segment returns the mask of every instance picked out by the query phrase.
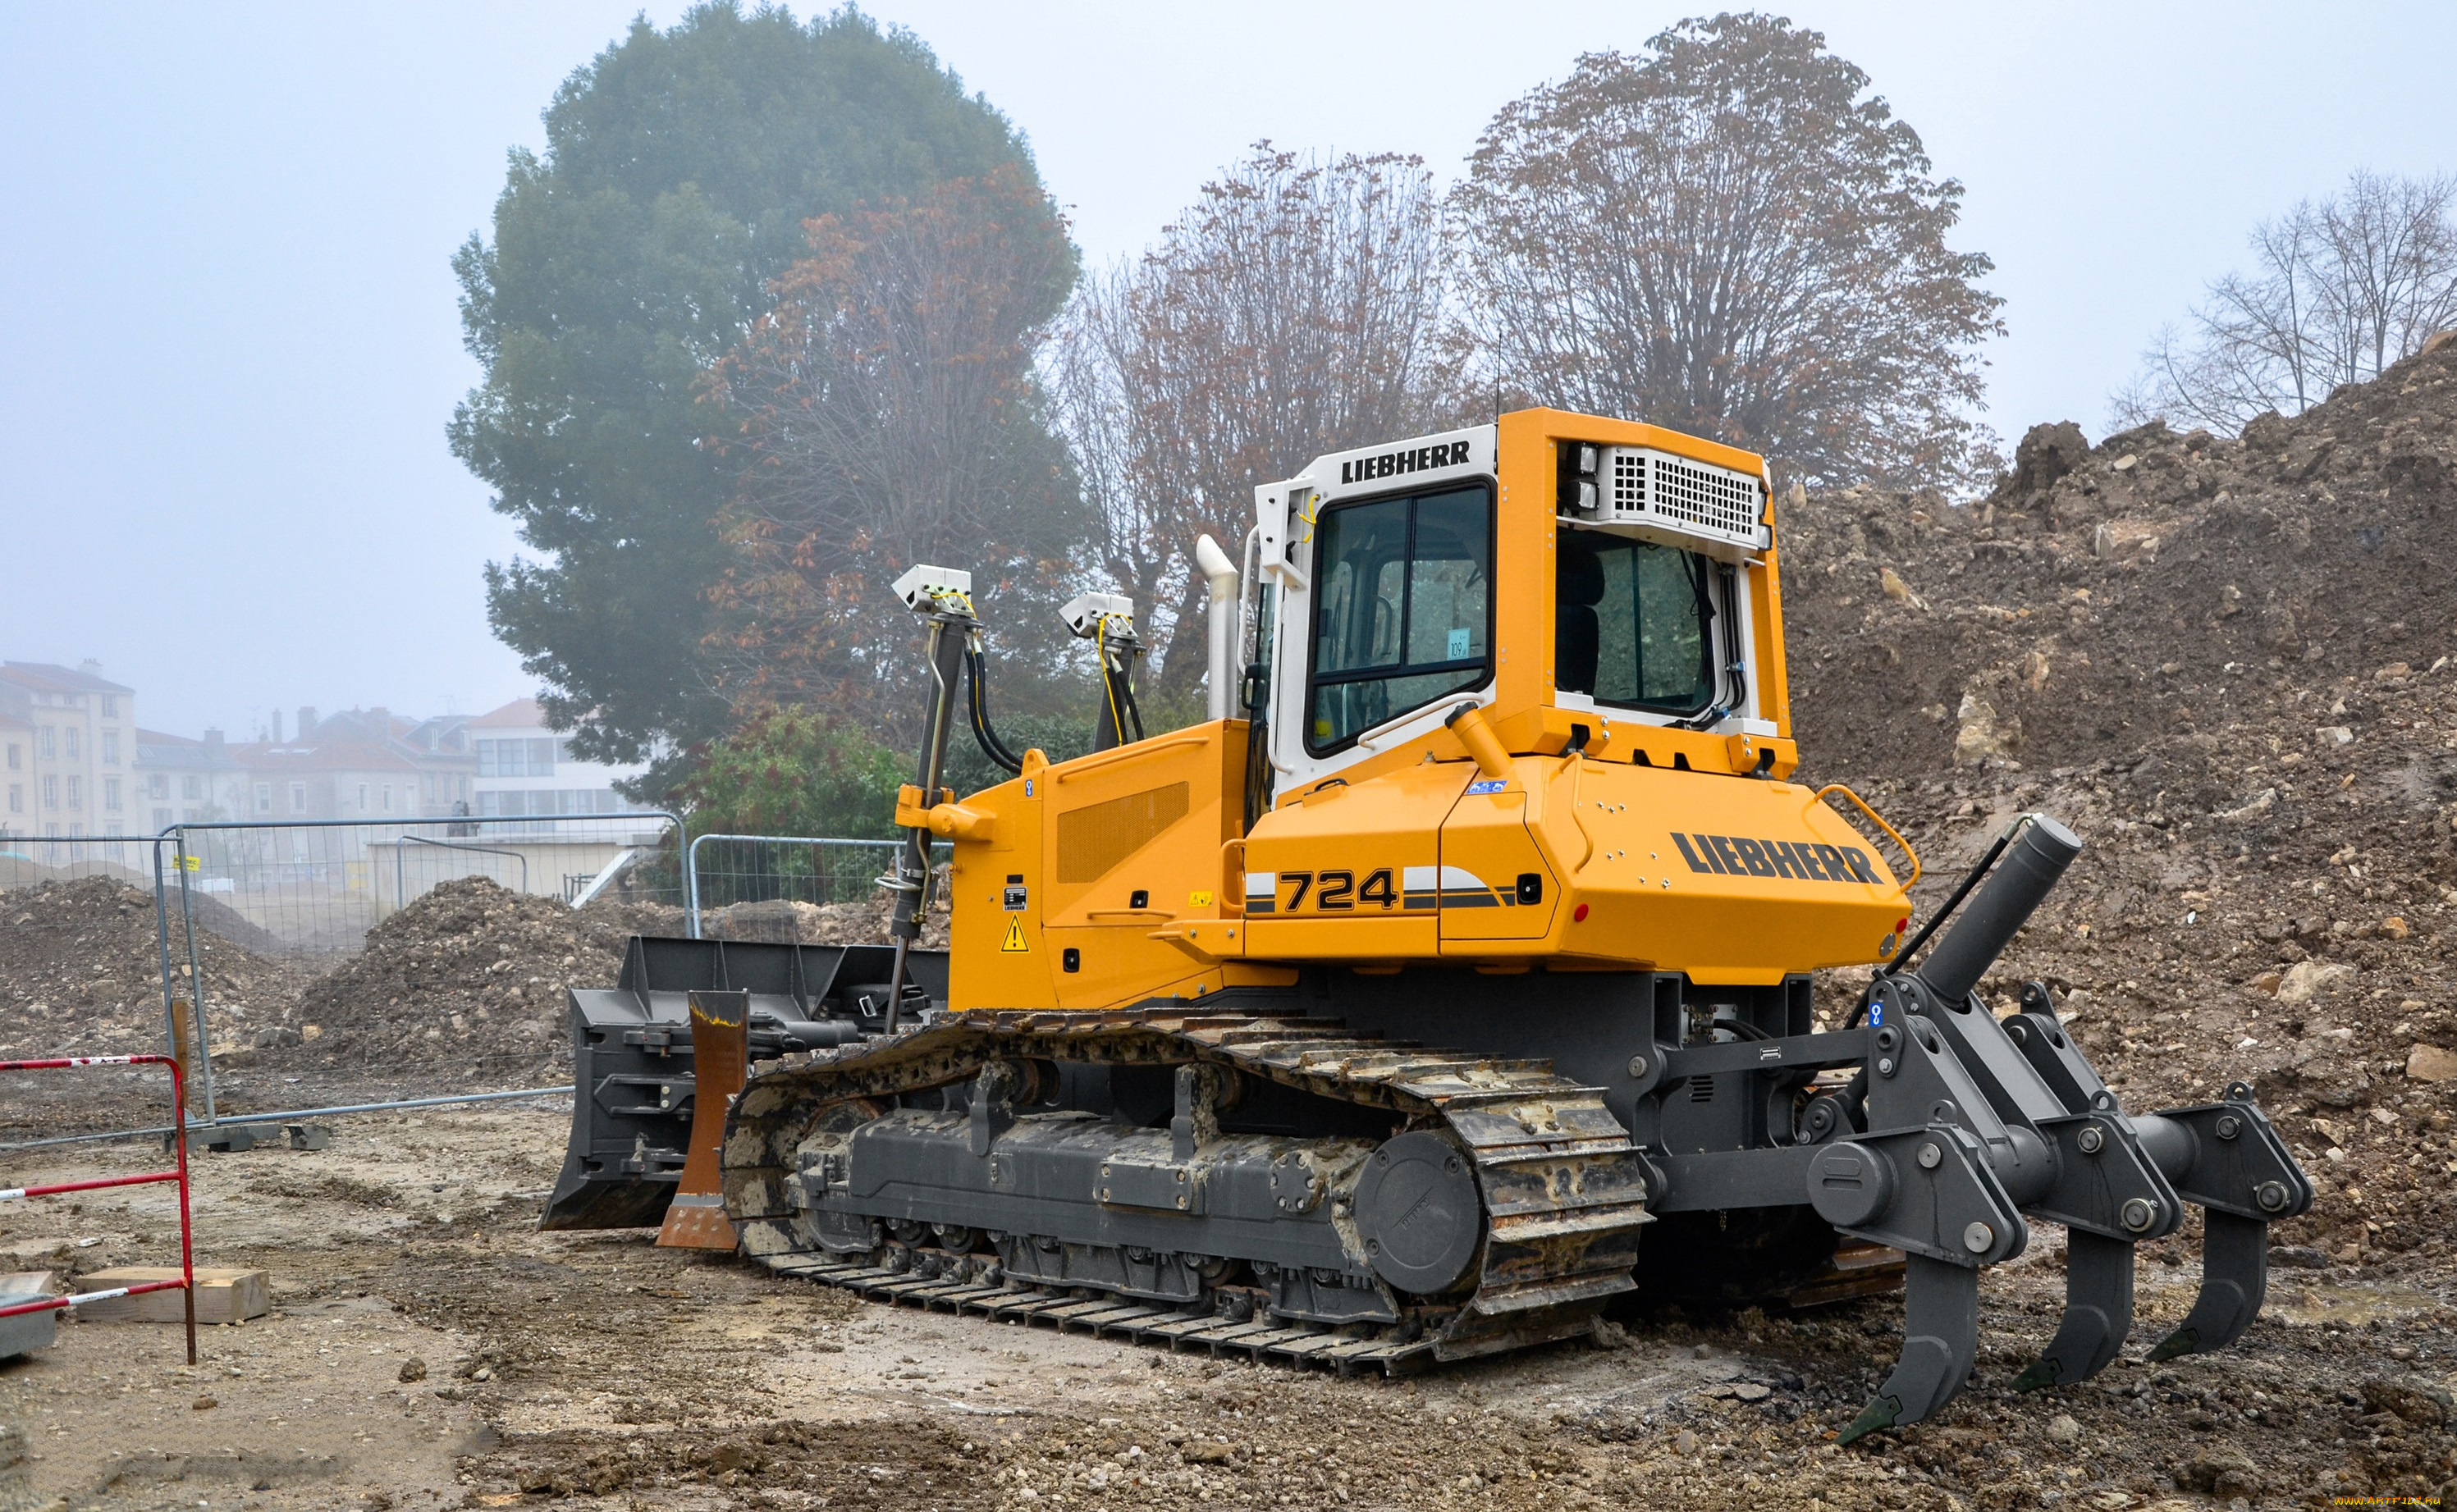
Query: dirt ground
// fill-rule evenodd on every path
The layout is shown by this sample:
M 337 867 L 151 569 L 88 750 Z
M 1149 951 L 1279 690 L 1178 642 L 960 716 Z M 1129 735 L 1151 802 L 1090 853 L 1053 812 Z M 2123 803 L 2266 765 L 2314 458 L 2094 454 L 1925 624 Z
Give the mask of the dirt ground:
M 1847 781 L 1897 821 L 1931 868 L 1917 896 L 1931 909 L 2013 814 L 2044 809 L 2076 828 L 2089 848 L 1981 990 L 1994 1003 L 2041 977 L 2096 1064 L 2137 1112 L 2204 1100 L 2248 1077 L 2319 1189 L 2313 1213 L 2273 1231 L 2270 1304 L 2244 1341 L 2220 1356 L 2137 1364 L 2194 1295 L 2198 1227 L 2143 1250 L 2133 1349 L 2086 1387 L 2017 1398 L 2009 1384 L 2051 1335 L 2061 1304 L 2061 1233 L 2041 1225 L 2026 1257 L 1986 1274 L 1978 1376 L 1936 1421 L 1843 1449 L 1828 1440 L 1879 1382 L 1901 1344 L 1898 1297 L 1793 1315 L 1638 1313 L 1613 1337 L 1395 1382 L 1337 1379 L 857 1303 L 719 1259 L 653 1250 L 646 1234 L 539 1235 L 533 1218 L 558 1165 L 567 1114 L 506 1108 L 341 1121 L 332 1149 L 199 1157 L 202 1257 L 272 1274 L 277 1316 L 208 1337 L 201 1367 L 180 1367 L 171 1329 L 72 1324 L 58 1349 L 0 1369 L 0 1512 L 33 1506 L 784 1508 L 1707 1507 L 2155 1509 L 2325 1506 L 2357 1497 L 2457 1495 L 2457 344 L 2232 439 L 2144 427 L 2093 443 L 2070 423 L 2034 428 L 2001 486 L 1975 502 L 1857 487 L 1787 499 L 1779 512 L 1791 702 L 1808 782 Z M 272 1109 L 555 1074 L 565 986 L 609 984 L 622 935 L 648 916 L 583 918 L 475 883 L 410 909 L 322 978 L 227 936 L 202 952 L 225 1109 Z M 0 894 L 0 1050 L 127 1051 L 159 1035 L 161 989 L 146 897 L 104 877 Z M 0 1266 L 91 1269 L 168 1254 L 162 1195 L 149 1189 L 82 1202 L 0 1205 Z M 712 925 L 735 938 L 875 937 L 876 909 L 752 905 Z M 136 1121 L 72 1088 L 10 1088 L 0 1137 Z M 126 1146 L 0 1154 L 0 1181 L 134 1170 L 148 1152 Z M 1866 971 L 1820 980 L 1829 1015 L 1849 1002 Z
M 2052 1331 L 2062 1289 L 2054 1239 L 1986 1277 L 1982 1364 L 1971 1389 L 1935 1422 L 1842 1450 L 1827 1440 L 1870 1392 L 1900 1344 L 1899 1298 L 1880 1297 L 1791 1316 L 1640 1314 L 1608 1347 L 1581 1342 L 1402 1381 L 1339 1379 L 861 1302 L 719 1257 L 654 1249 L 645 1232 L 540 1234 L 534 1215 L 560 1159 L 564 1112 L 495 1109 L 348 1119 L 327 1151 L 199 1155 L 195 1189 L 201 1261 L 267 1270 L 275 1312 L 245 1326 L 203 1329 L 201 1364 L 184 1366 L 176 1325 L 68 1323 L 57 1347 L 0 1367 L 0 1422 L 22 1430 L 28 1460 L 0 1473 L 0 1508 L 417 1508 L 557 1504 L 577 1509 L 1472 1507 L 2158 1508 L 2325 1505 L 2342 1495 L 2449 1490 L 2448 1387 L 2457 1383 L 2457 1315 L 2443 1270 L 2391 1277 L 2359 1267 L 2280 1270 L 2262 1320 L 2233 1352 L 2146 1368 L 2127 1360 L 2073 1392 L 2015 1397 L 2010 1382 Z M 166 1257 L 176 1234 L 162 1188 L 0 1209 L 0 1268 L 96 1268 Z M 2190 1303 L 2191 1250 L 2173 1241 L 2145 1252 L 2134 1357 Z M 134 1172 L 155 1152 L 127 1145 L 9 1157 L 0 1181 Z

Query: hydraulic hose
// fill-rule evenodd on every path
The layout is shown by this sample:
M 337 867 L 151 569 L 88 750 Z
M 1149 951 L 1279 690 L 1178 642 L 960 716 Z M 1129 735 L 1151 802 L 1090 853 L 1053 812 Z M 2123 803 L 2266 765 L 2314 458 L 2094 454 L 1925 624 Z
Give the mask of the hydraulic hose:
M 981 749 L 993 764 L 1011 773 L 1021 773 L 1022 762 L 1003 742 L 991 724 L 986 707 L 985 680 L 985 657 L 979 644 L 969 646 L 966 658 L 969 718 L 972 731 Z

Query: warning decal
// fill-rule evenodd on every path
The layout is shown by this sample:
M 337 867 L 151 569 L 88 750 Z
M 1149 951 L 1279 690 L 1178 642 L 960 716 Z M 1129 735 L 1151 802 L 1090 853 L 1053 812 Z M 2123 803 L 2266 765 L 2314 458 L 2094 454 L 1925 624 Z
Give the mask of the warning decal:
M 1023 931 L 1022 915 L 1009 915 L 1006 932 L 1001 948 L 1001 952 L 1026 952 L 1029 948 Z

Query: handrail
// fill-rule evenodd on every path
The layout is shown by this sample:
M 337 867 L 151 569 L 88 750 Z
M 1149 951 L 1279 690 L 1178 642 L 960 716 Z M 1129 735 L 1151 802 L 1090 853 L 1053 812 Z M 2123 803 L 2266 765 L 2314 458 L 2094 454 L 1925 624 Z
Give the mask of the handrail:
M 1121 762 L 1129 754 L 1141 755 L 1185 746 L 1208 744 L 1210 737 L 1203 735 L 1178 735 L 1165 738 L 1157 737 L 1119 746 L 1050 767 L 1054 782 L 1062 783 Z
M 526 854 L 518 851 L 454 842 L 431 840 L 421 836 L 403 834 L 396 845 L 397 902 L 403 907 L 406 907 L 402 871 L 402 858 L 405 853 L 404 847 L 409 844 L 501 856 L 508 856 L 520 862 L 522 881 L 521 891 L 528 892 L 528 861 Z
M 1822 803 L 1832 793 L 1840 792 L 1887 835 L 1910 862 L 1911 875 L 1899 884 L 1899 890 L 1907 894 L 1923 873 L 1923 868 L 1917 853 L 1901 835 L 1864 800 L 1846 785 L 1835 782 L 1818 789 L 1811 799 L 1811 805 Z

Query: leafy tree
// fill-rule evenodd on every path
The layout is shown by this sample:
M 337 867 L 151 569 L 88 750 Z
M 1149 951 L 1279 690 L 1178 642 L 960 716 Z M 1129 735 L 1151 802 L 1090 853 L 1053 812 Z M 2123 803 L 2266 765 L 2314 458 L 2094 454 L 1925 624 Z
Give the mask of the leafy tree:
M 897 790 L 909 778 L 910 758 L 892 751 L 857 725 L 809 708 L 779 707 L 756 717 L 733 733 L 702 747 L 692 774 L 671 794 L 692 833 L 728 833 L 887 839 L 896 834 L 893 818 Z
M 1043 189 L 1011 166 L 981 178 L 945 180 L 924 194 L 810 221 L 808 254 L 776 280 L 777 305 L 713 371 L 713 395 L 738 422 L 724 446 L 740 470 L 736 495 L 720 521 L 735 558 L 715 592 L 719 614 L 714 655 L 724 693 L 739 708 L 824 698 L 836 713 L 861 715 L 907 742 L 919 736 L 926 705 L 915 686 L 917 623 L 887 590 L 896 575 L 919 561 L 971 569 L 981 615 L 1000 633 L 1001 670 L 1056 660 L 1064 634 L 1054 613 L 1070 557 L 1089 534 L 1064 450 L 1044 426 L 1032 358 L 1071 277 L 1074 254 Z
M 1998 299 L 1974 284 L 1993 264 L 1945 244 L 1958 217 L 1960 184 L 1934 178 L 1917 134 L 1868 91 L 1868 75 L 1825 50 L 1823 35 L 1760 13 L 1685 20 L 1651 39 L 1643 55 L 1583 54 L 1569 76 L 1506 105 L 1487 128 L 1450 203 L 1470 316 L 1498 378 L 1542 403 L 1652 420 L 1766 453 L 1807 480 L 1972 480 L 1994 466 L 1992 439 L 1967 418 L 1983 397 L 1978 343 L 2001 330 Z
M 641 22 L 562 86 L 546 113 L 547 152 L 514 152 L 488 243 L 474 235 L 456 256 L 466 344 L 486 373 L 453 419 L 449 440 L 542 557 L 488 567 L 489 610 L 497 632 L 547 685 L 541 703 L 584 756 L 636 761 L 665 736 L 688 742 L 731 723 L 704 661 L 710 593 L 730 559 L 713 522 L 734 481 L 731 464 L 703 445 L 713 419 L 700 403 L 702 375 L 771 303 L 770 283 L 807 250 L 805 220 L 998 171 L 1032 176 L 1028 150 L 1003 117 L 947 72 L 920 42 L 848 9 L 804 26 L 784 10 L 700 5 L 666 32 Z M 1072 266 L 1051 268 L 1052 299 L 1062 296 Z
M 1209 184 L 1145 255 L 1086 283 L 1063 321 L 1048 367 L 1058 418 L 1101 525 L 1100 561 L 1121 590 L 1133 596 L 1156 663 L 1155 693 L 1183 698 L 1206 677 L 1204 587 L 1190 568 L 1196 536 L 1208 531 L 1235 557 L 1251 523 L 1251 487 L 1288 475 L 1321 453 L 1441 428 L 1462 419 L 1461 356 L 1447 327 L 1439 199 L 1420 160 L 1393 153 L 1312 161 L 1264 143 Z
M 2229 275 L 2210 285 L 2206 301 L 2191 313 L 2189 336 L 2164 330 L 2144 358 L 2144 371 L 2112 404 L 2118 427 L 2130 427 L 2154 419 L 2233 433 L 2265 411 L 2299 413 L 2344 383 L 2369 380 L 2414 352 L 2434 333 L 2457 322 L 2457 176 L 2442 174 L 2415 181 L 2357 172 L 2341 194 L 2297 204 L 2284 217 L 2261 222 L 2250 237 L 2258 272 Z

